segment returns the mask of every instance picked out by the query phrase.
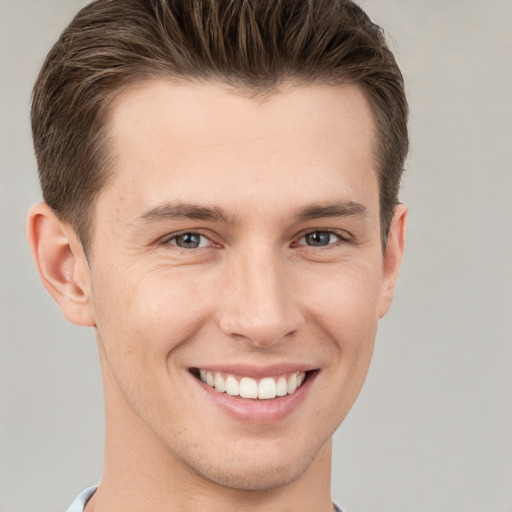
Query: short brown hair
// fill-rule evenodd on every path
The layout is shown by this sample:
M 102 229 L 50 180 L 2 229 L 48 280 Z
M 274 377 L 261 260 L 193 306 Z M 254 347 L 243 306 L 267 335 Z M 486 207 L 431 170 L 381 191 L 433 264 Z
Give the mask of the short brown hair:
M 407 119 L 408 110 L 401 73 L 381 31 L 354 2 L 344 0 L 96 0 L 82 9 L 63 33 L 46 58 L 34 87 L 31 116 L 35 150 L 44 199 L 61 219 L 71 224 L 86 248 L 90 237 L 94 199 L 111 175 L 107 125 L 108 107 L 121 90 L 135 83 L 159 77 L 172 77 L 187 80 L 219 80 L 239 89 L 255 93 L 272 93 L 284 81 L 306 84 L 319 81 L 328 84 L 357 84 L 365 94 L 375 117 L 378 146 L 376 150 L 377 172 L 380 190 L 381 235 L 384 245 L 398 197 L 399 184 L 408 147 Z

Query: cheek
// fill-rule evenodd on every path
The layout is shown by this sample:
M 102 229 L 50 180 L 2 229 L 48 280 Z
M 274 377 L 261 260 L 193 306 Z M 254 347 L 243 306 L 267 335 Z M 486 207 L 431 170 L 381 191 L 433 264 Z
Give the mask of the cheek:
M 93 302 L 98 333 L 108 354 L 112 354 L 117 359 L 127 359 L 126 364 L 133 366 L 164 364 L 167 355 L 193 336 L 211 313 L 212 293 L 212 286 L 205 285 L 202 279 L 191 279 L 186 273 L 157 271 L 149 273 L 122 271 L 116 268 L 102 274 L 98 273 L 96 281 L 97 285 L 93 287 Z
M 314 292 L 310 291 L 313 302 L 311 311 L 315 308 L 311 320 L 320 334 L 326 357 L 324 361 L 325 378 L 331 391 L 322 395 L 318 402 L 323 405 L 319 410 L 324 422 L 334 429 L 341 423 L 351 408 L 361 390 L 369 368 L 373 352 L 378 319 L 378 301 L 380 286 L 369 268 L 368 272 L 358 273 L 339 272 Z
M 371 338 L 375 332 L 379 311 L 381 282 L 379 269 L 377 265 L 361 264 L 357 265 L 347 265 L 334 270 L 328 269 L 323 276 L 318 276 L 308 282 L 302 281 L 301 286 L 304 295 L 307 299 L 314 314 L 330 332 L 333 338 L 343 340 L 343 344 L 348 347 L 354 343 L 355 348 L 367 338 Z

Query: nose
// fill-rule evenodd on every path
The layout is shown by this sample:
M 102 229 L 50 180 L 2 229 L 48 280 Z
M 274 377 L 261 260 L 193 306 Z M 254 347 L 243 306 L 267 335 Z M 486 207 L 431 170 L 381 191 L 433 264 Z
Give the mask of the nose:
M 265 255 L 261 251 L 243 255 L 236 263 L 231 265 L 229 269 L 229 275 L 224 287 L 223 302 L 219 317 L 219 327 L 228 336 L 246 340 L 260 348 L 270 347 L 293 335 L 303 322 L 303 316 L 297 304 L 296 295 L 293 291 L 292 279 L 285 263 L 275 254 Z

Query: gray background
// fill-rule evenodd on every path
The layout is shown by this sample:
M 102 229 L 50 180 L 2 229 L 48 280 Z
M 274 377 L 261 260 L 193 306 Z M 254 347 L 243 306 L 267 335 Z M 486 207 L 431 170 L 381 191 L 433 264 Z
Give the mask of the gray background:
M 333 497 L 351 512 L 512 512 L 512 76 L 511 1 L 366 0 L 361 2 L 376 22 L 385 27 L 405 75 L 411 106 L 411 150 L 402 197 L 410 206 L 409 239 L 394 306 L 381 325 L 373 364 L 361 397 L 335 438 Z M 64 510 L 78 492 L 99 479 L 102 465 L 103 417 L 99 370 L 92 332 L 67 324 L 43 288 L 32 265 L 24 235 L 26 210 L 40 198 L 28 122 L 30 88 L 47 50 L 84 0 L 0 0 L 0 56 L 1 60 L 0 285 L 0 512 L 51 511 Z

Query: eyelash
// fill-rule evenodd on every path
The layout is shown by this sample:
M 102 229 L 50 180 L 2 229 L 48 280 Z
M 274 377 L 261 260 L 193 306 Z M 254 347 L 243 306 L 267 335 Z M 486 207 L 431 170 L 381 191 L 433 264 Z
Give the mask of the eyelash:
M 350 242 L 349 238 L 346 234 L 334 230 L 324 229 L 316 229 L 305 232 L 290 245 L 293 247 L 301 247 L 299 246 L 308 247 L 314 249 L 327 249 L 332 248 L 342 243 Z M 206 233 L 199 230 L 193 231 L 183 231 L 172 234 L 162 239 L 162 245 L 173 245 L 178 249 L 185 251 L 189 251 L 207 248 L 212 246 L 203 246 L 199 245 L 198 247 L 188 248 L 181 247 L 176 243 L 174 243 L 178 237 L 188 235 L 194 235 L 207 240 L 214 246 L 217 245 Z M 299 243 L 309 235 L 313 235 L 314 234 L 327 234 L 330 236 L 335 236 L 337 240 L 326 245 L 309 245 L 306 243 Z

